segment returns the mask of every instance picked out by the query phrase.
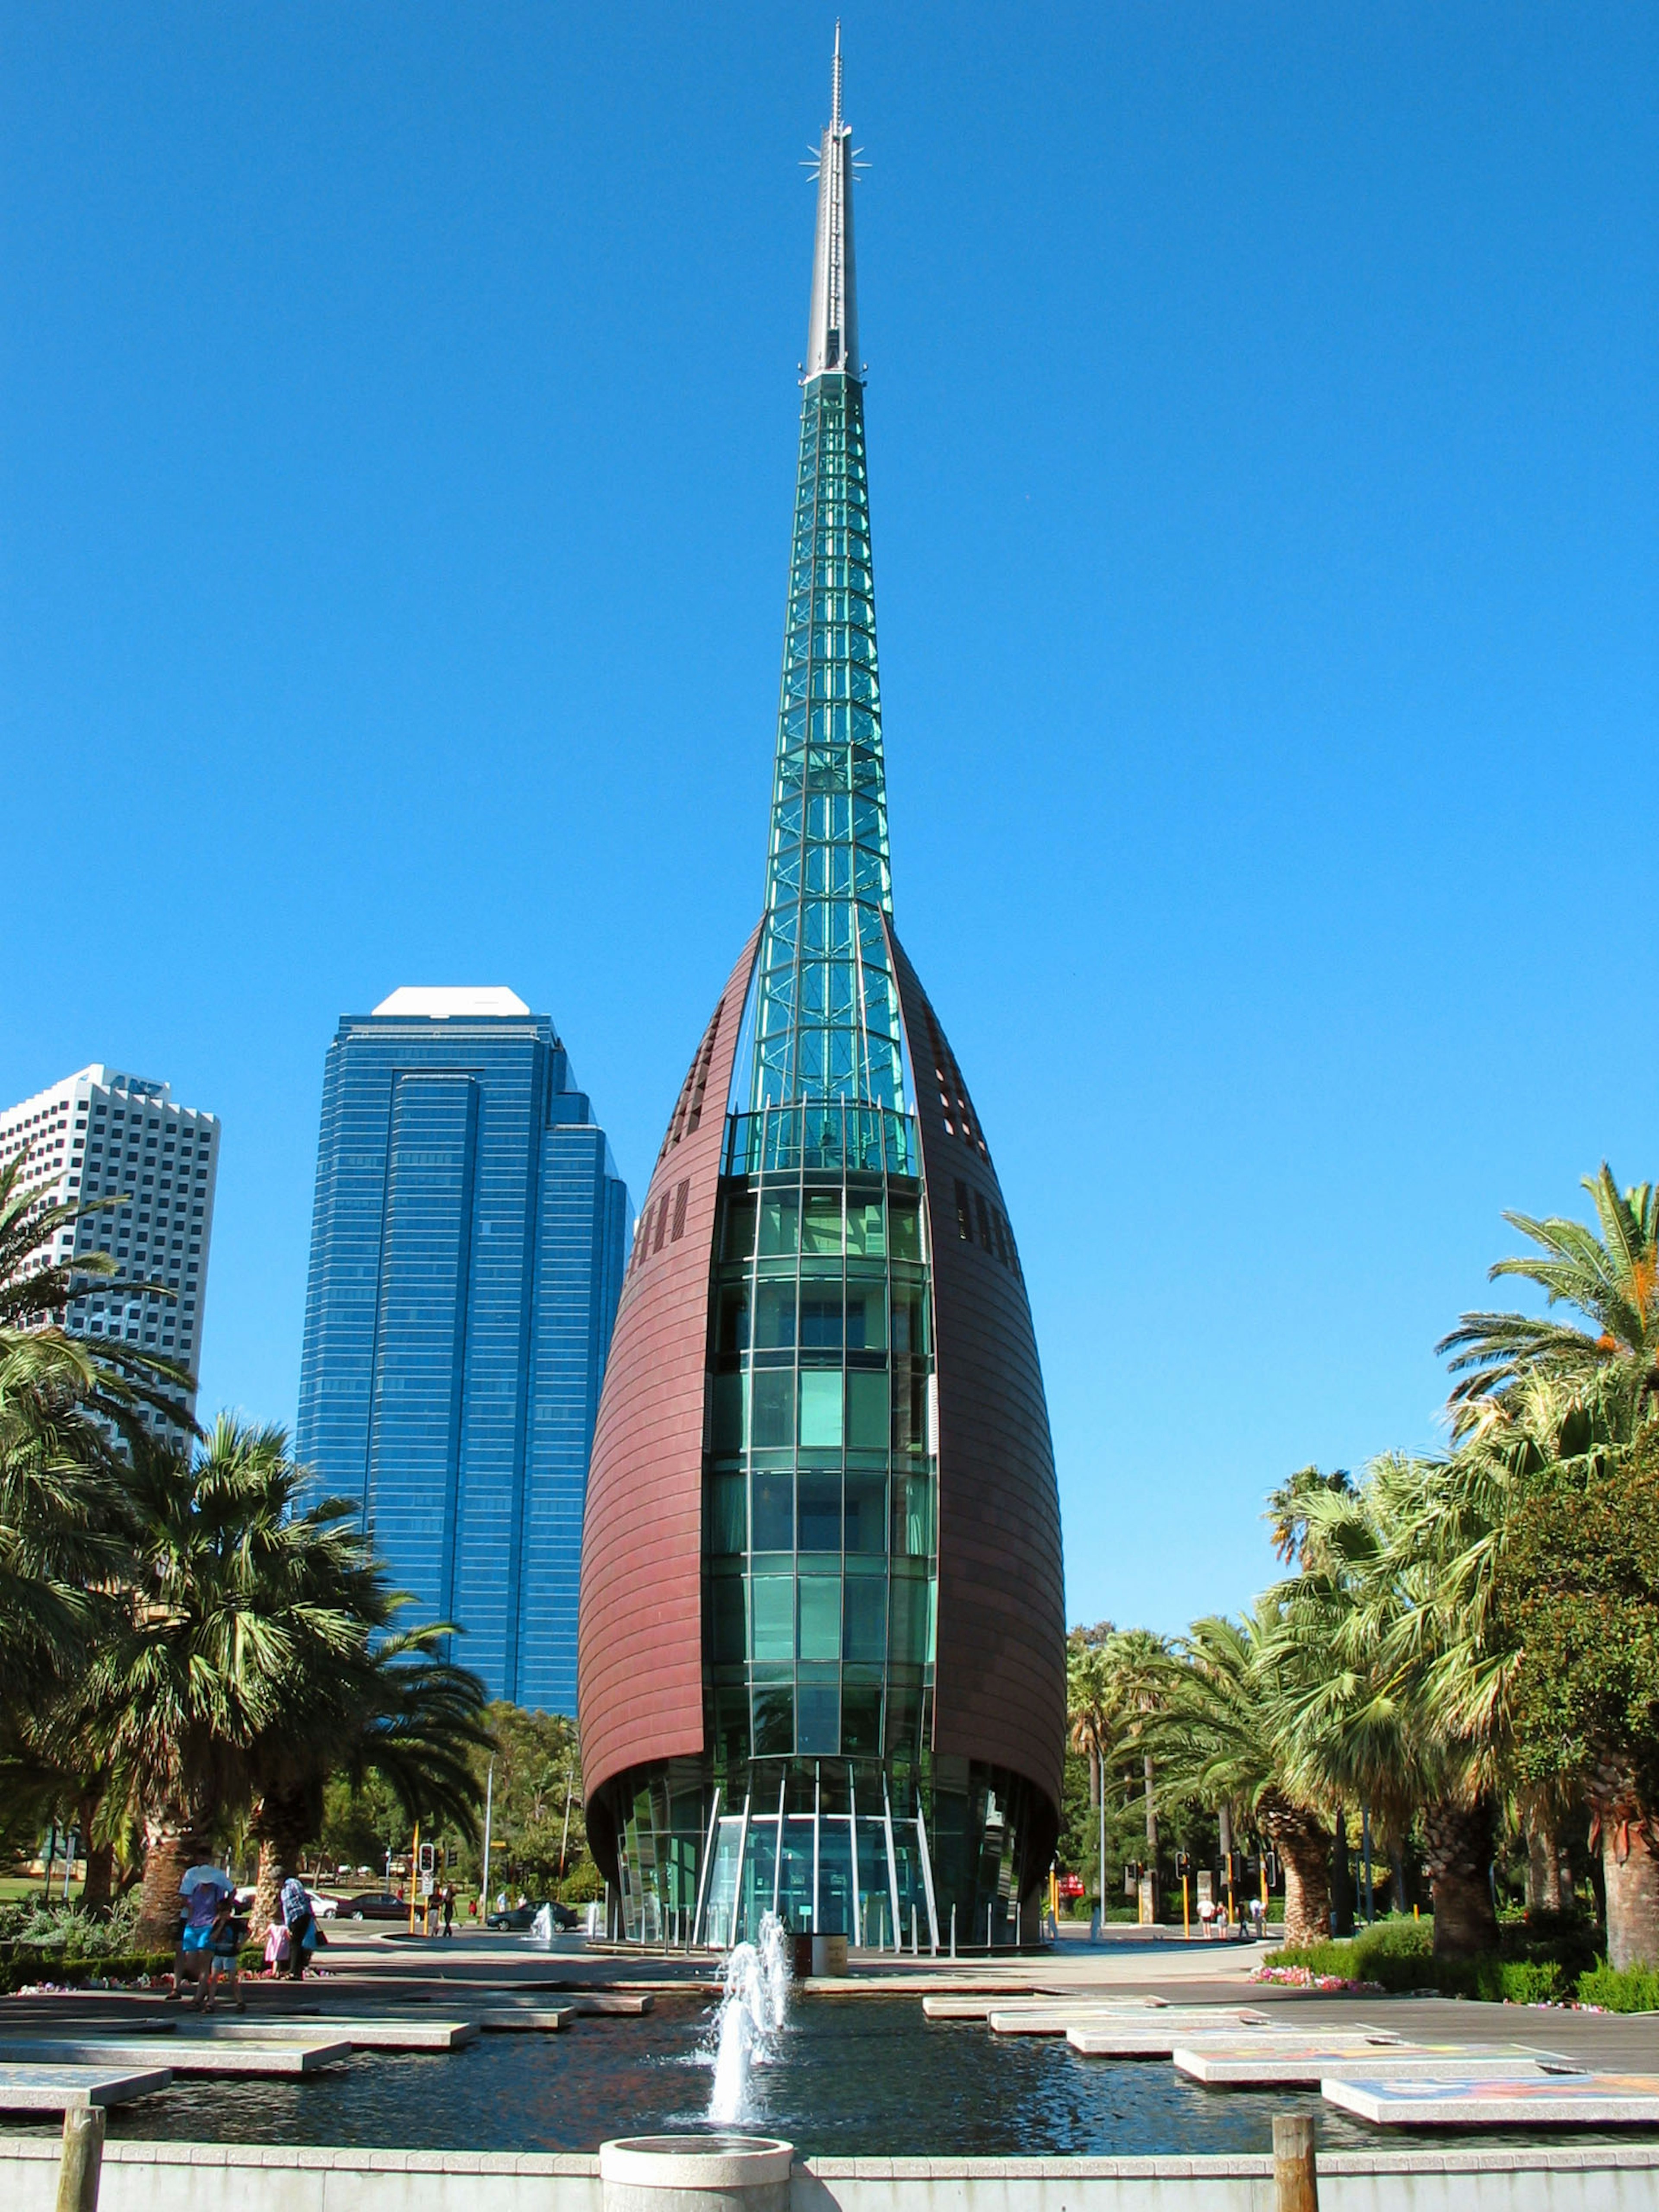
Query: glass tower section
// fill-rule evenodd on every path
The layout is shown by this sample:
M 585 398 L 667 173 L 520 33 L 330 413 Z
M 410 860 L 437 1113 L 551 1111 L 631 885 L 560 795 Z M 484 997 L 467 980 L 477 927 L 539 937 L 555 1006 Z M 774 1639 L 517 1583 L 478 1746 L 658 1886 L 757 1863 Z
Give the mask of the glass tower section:
M 956 1409 L 965 1363 L 1018 1381 L 979 1434 L 955 1412 L 947 1499 L 999 1484 L 1002 1424 L 1024 1421 L 1031 1449 L 1010 1454 L 1059 1541 L 1046 1419 L 1024 1297 L 963 1267 L 968 1248 L 1000 1276 L 1013 1269 L 1000 1206 L 976 1246 L 966 1182 L 952 1175 L 929 1194 L 923 1143 L 944 1105 L 941 1137 L 986 1181 L 990 1162 L 926 1000 L 907 1036 L 892 913 L 864 418 L 853 257 L 851 134 L 842 118 L 838 47 L 830 118 L 819 146 L 817 217 L 763 915 L 739 1022 L 723 997 L 686 1077 L 636 1239 L 597 1455 L 584 1622 L 584 1747 L 593 1757 L 588 1832 L 615 1882 L 613 1931 L 633 1941 L 723 1947 L 757 1935 L 764 1913 L 864 1948 L 980 1947 L 1018 1941 L 1056 1817 L 1003 1734 L 965 1710 L 959 1648 L 940 1687 L 939 1313 L 944 1303 Z M 726 1115 L 719 1146 L 673 1158 L 702 1118 L 705 1080 L 716 1064 Z M 669 1713 L 653 1728 L 634 1682 L 660 1650 Z M 976 1593 L 955 1504 L 957 1645 Z M 689 1551 L 699 1577 L 695 1622 L 681 1595 L 688 1488 L 699 1508 Z M 694 1215 L 708 1273 L 672 1255 Z M 1063 1623 L 1055 1587 L 1052 1645 L 1039 1662 L 1063 1680 Z M 986 1674 L 1014 1649 L 989 1607 Z M 1054 1698 L 1054 1738 L 1029 1766 L 1057 1765 L 1064 1697 Z M 696 1657 L 702 1727 L 686 1689 L 688 1646 Z M 646 1559 L 671 1577 L 656 1613 Z M 708 1213 L 689 1196 L 717 1168 Z
M 711 1302 L 710 1423 L 704 1511 L 709 1737 L 730 1802 L 709 1869 L 704 1930 L 718 1942 L 774 1905 L 798 1927 L 840 1929 L 857 1942 L 892 1944 L 916 1921 L 928 1941 L 933 1916 L 921 1790 L 930 1741 L 936 1595 L 928 1224 L 886 926 L 891 902 L 862 386 L 843 325 L 851 300 L 851 141 L 837 104 L 821 154 L 819 247 L 809 372 L 804 385 L 763 929 L 728 1130 Z
M 370 1015 L 342 1019 L 325 1069 L 295 1450 L 325 1493 L 353 1498 L 415 1620 L 449 1620 L 462 1630 L 453 1656 L 483 1676 L 490 1696 L 574 1714 L 581 1532 L 589 1449 L 624 1260 L 629 1197 L 552 1024 L 508 994 L 402 991 Z

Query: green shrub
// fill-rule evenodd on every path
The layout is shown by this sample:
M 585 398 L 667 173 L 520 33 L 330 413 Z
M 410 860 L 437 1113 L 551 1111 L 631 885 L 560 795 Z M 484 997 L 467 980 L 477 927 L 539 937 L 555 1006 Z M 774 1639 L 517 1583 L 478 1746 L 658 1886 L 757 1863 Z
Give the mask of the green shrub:
M 1579 2002 L 1616 2013 L 1644 2013 L 1659 2010 L 1659 1972 L 1641 1966 L 1619 1971 L 1603 1962 L 1580 1974 L 1575 1992 Z
M 1570 1966 L 1558 1958 L 1486 1955 L 1467 1960 L 1436 1960 L 1433 1955 L 1433 1921 L 1393 1915 L 1361 1931 L 1352 1939 L 1328 1942 L 1298 1951 L 1281 1950 L 1268 1954 L 1267 1964 L 1305 1966 L 1312 1974 L 1376 1984 L 1392 1994 L 1432 1987 L 1443 1994 L 1492 2002 L 1534 2003 L 1562 1997 L 1571 1978 Z M 1573 1944 L 1582 1947 L 1582 1932 L 1574 1931 Z M 1534 1939 L 1530 1948 L 1540 1952 L 1547 1947 Z
M 0 1990 L 13 1991 L 43 1981 L 77 1987 L 94 1979 L 106 1979 L 112 1983 L 131 1983 L 147 1974 L 152 1978 L 172 1972 L 173 1953 L 133 1953 L 89 1958 L 67 1958 L 58 1952 L 37 1949 L 16 1953 L 0 1966 Z
M 99 1959 L 131 1954 L 140 1903 L 137 1893 L 116 1901 L 105 1915 L 91 1915 L 83 1911 L 79 1904 L 46 1903 L 34 1897 L 0 1906 L 0 1942 L 24 1946 L 33 1951 L 51 1952 L 64 1959 Z
M 1547 2003 L 1559 2001 L 1566 1992 L 1566 1971 L 1559 1960 L 1503 1960 L 1501 1966 L 1501 1996 L 1505 2002 L 1520 2004 Z

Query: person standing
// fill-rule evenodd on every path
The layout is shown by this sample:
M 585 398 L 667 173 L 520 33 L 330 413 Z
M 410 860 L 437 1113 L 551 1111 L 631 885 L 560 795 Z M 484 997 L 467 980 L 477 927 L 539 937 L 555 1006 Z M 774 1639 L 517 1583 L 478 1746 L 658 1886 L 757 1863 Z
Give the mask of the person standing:
M 314 1947 L 316 1939 L 313 1908 L 303 1883 L 295 1876 L 289 1876 L 283 1883 L 281 1893 L 281 1907 L 290 1944 L 287 1969 L 289 1977 L 297 1981 L 303 1980 L 307 1951 Z
M 445 1938 L 453 1938 L 456 1895 L 453 1883 L 447 1883 L 443 1893 L 442 1905 L 443 1923 L 442 1932 Z

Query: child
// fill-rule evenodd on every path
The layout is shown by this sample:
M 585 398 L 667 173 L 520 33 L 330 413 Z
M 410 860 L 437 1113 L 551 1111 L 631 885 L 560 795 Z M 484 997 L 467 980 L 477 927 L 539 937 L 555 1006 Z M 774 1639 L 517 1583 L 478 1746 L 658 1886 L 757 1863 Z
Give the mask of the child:
M 234 1899 L 227 1895 L 221 1903 L 211 1928 L 210 1944 L 210 1965 L 204 1985 L 204 2002 L 198 2004 L 200 2009 L 212 2009 L 218 1982 L 227 1980 L 238 2012 L 245 2011 L 246 2006 L 240 1985 L 240 1954 L 242 1929 L 236 1917 Z
M 285 1922 L 279 1915 L 272 1919 L 268 1928 L 264 1950 L 264 1966 L 272 1978 L 283 1978 L 288 1968 L 290 1949 L 290 1938 Z

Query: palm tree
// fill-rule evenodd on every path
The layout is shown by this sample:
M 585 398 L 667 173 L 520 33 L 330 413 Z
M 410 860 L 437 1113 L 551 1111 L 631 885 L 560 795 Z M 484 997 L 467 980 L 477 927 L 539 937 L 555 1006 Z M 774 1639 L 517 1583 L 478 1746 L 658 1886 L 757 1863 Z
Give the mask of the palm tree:
M 1074 1748 L 1085 1753 L 1090 1761 L 1091 1802 L 1099 1818 L 1098 1846 L 1100 1907 L 1104 1912 L 1105 1778 L 1107 1762 L 1121 1733 L 1121 1717 L 1116 1701 L 1116 1686 L 1105 1662 L 1103 1646 L 1116 1632 L 1110 1623 L 1103 1623 L 1094 1631 L 1073 1630 L 1067 1640 L 1067 1717 L 1070 1740 Z
M 1115 1632 L 1103 1646 L 1103 1655 L 1115 1702 L 1123 1719 L 1120 1753 L 1139 1751 L 1143 1780 L 1146 1863 L 1152 1883 L 1152 1912 L 1155 1921 L 1158 1911 L 1158 1825 L 1154 1780 L 1153 1723 L 1167 1701 L 1170 1683 L 1171 1650 L 1167 1639 L 1142 1628 Z
M 172 1940 L 180 1875 L 206 1851 L 220 1815 L 250 1801 L 254 1747 L 282 1727 L 297 1669 L 351 1665 L 362 1650 L 363 1626 L 349 1597 L 353 1545 L 338 1502 L 301 1510 L 301 1472 L 289 1457 L 282 1430 L 252 1428 L 222 1416 L 195 1458 L 137 1435 L 123 1494 L 125 1534 L 132 1561 L 117 1631 L 94 1655 L 67 1705 L 64 1724 L 96 1735 L 118 1792 L 142 1808 L 146 1846 L 139 1941 L 157 1947 Z
M 359 1604 L 360 1642 L 344 1660 L 321 1651 L 297 1653 L 277 1722 L 250 1747 L 249 1766 L 256 1793 L 248 1826 L 259 1849 L 252 1931 L 257 1938 L 274 1916 L 283 1881 L 297 1866 L 301 1851 L 322 1830 L 325 1786 L 333 1774 L 343 1773 L 355 1791 L 372 1772 L 388 1784 L 410 1824 L 449 1825 L 472 1841 L 482 1792 L 468 1751 L 493 1747 L 481 1679 L 442 1656 L 453 1626 L 441 1623 L 382 1635 L 407 1600 L 386 1590 L 379 1564 L 370 1561 L 367 1576 L 374 1586 Z
M 83 1652 L 96 1611 L 93 1591 L 119 1553 L 111 1535 L 118 1504 L 104 1435 L 88 1413 L 89 1364 L 71 1340 L 52 1333 L 32 1334 L 0 1328 L 0 1755 L 15 1754 L 20 1737 L 50 1697 L 58 1678 Z
M 1397 1844 L 1419 1811 L 1434 1899 L 1436 1954 L 1461 1956 L 1493 1948 L 1497 1932 L 1489 1880 L 1499 1759 L 1484 1635 L 1492 1523 L 1469 1468 L 1460 1467 L 1449 1481 L 1445 1462 L 1388 1454 L 1371 1462 L 1363 1482 L 1310 1497 L 1301 1573 L 1279 1585 L 1280 1640 L 1301 1652 L 1285 1712 L 1287 1759 L 1303 1788 L 1370 1805 L 1385 1837 Z
M 1225 1808 L 1234 1823 L 1250 1823 L 1272 1844 L 1284 1866 L 1285 1890 L 1285 1942 L 1292 1948 L 1308 1948 L 1329 1935 L 1331 1834 L 1318 1796 L 1310 1791 L 1286 1756 L 1286 1716 L 1295 1670 L 1305 1662 L 1306 1648 L 1288 1645 L 1280 1634 L 1282 1608 L 1269 1596 L 1240 1621 L 1214 1615 L 1194 1622 L 1178 1644 L 1156 1732 L 1167 1791 L 1206 1809 Z
M 1492 1279 L 1513 1276 L 1543 1289 L 1551 1307 L 1565 1304 L 1583 1316 L 1589 1328 L 1510 1312 L 1469 1312 L 1437 1347 L 1459 1378 L 1450 1395 L 1454 1413 L 1463 1414 L 1529 1373 L 1540 1372 L 1603 1401 L 1623 1400 L 1632 1428 L 1654 1415 L 1659 1392 L 1659 1187 L 1645 1183 L 1620 1191 L 1605 1161 L 1595 1176 L 1582 1179 L 1593 1200 L 1600 1231 L 1573 1219 L 1505 1213 L 1505 1218 L 1540 1249 L 1538 1254 L 1498 1261 L 1490 1270 Z
M 83 1405 L 112 1425 L 117 1433 L 128 1435 L 144 1408 L 188 1426 L 178 1395 L 191 1389 L 190 1371 L 178 1362 L 115 1337 L 68 1338 L 62 1326 L 70 1301 L 118 1273 L 116 1262 L 106 1253 L 89 1251 L 60 1259 L 52 1256 L 59 1231 L 121 1202 L 120 1195 L 87 1202 L 44 1203 L 25 1180 L 20 1158 L 0 1167 L 0 1344 L 18 1337 L 29 1345 L 72 1350 Z M 135 1278 L 120 1285 L 125 1294 L 171 1297 L 162 1285 Z

